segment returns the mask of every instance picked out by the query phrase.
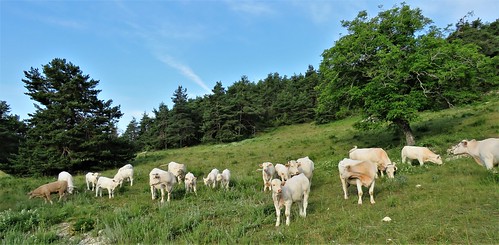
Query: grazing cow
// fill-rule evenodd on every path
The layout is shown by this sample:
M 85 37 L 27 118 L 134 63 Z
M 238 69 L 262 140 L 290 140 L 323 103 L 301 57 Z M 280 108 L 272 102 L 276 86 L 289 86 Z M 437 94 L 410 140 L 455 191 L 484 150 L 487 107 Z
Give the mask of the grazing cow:
M 217 183 L 217 177 L 219 173 L 219 170 L 215 168 L 214 170 L 213 168 L 206 178 L 203 177 L 204 183 L 206 186 L 210 186 L 210 184 L 212 188 L 215 188 Z
M 268 187 L 269 190 L 273 190 L 271 189 L 271 185 L 270 183 L 273 178 L 275 174 L 275 168 L 273 164 L 269 162 L 265 162 L 259 165 L 259 166 L 262 170 L 262 175 L 264 184 L 264 188 L 263 191 L 265 192 Z
M 85 177 L 86 177 L 87 190 L 89 190 L 93 191 L 97 183 L 98 178 L 100 177 L 100 173 L 96 173 L 88 172 Z
M 356 160 L 344 158 L 338 165 L 340 179 L 341 181 L 344 193 L 344 198 L 348 200 L 348 194 L 347 187 L 351 184 L 356 184 L 358 192 L 358 204 L 362 204 L 362 186 L 369 187 L 370 200 L 371 204 L 375 203 L 373 194 L 374 190 L 375 177 L 377 172 L 377 167 L 374 163 L 367 161 L 360 160 Z
M 30 195 L 29 199 L 36 197 L 39 197 L 44 198 L 46 204 L 48 200 L 52 205 L 53 203 L 51 199 L 50 196 L 53 193 L 58 193 L 59 195 L 59 201 L 62 201 L 61 200 L 67 191 L 68 187 L 68 185 L 67 181 L 63 180 L 59 180 L 59 181 L 52 182 L 47 184 L 45 184 L 28 193 Z
M 109 198 L 114 198 L 114 191 L 119 184 L 119 181 L 117 180 L 106 177 L 99 177 L 97 181 L 96 187 L 95 189 L 96 193 L 96 197 L 98 197 L 98 196 L 102 197 L 102 189 L 107 189 L 108 191 Z
M 74 185 L 73 178 L 71 174 L 65 171 L 63 171 L 59 173 L 58 178 L 59 181 L 67 181 L 68 185 L 68 190 L 66 191 L 70 194 L 73 194 L 73 191 L 75 187 Z
M 218 174 L 216 179 L 219 184 L 220 182 L 220 186 L 225 189 L 228 190 L 229 186 L 230 178 L 231 174 L 229 170 L 228 169 L 224 169 L 221 173 Z
M 387 165 L 392 164 L 392 163 L 386 152 L 381 148 L 357 148 L 357 146 L 354 146 L 349 152 L 349 158 L 353 160 L 356 160 L 367 161 L 375 163 L 377 167 L 381 172 L 381 176 L 383 177 L 383 171 L 385 171 Z
M 127 178 L 130 182 L 130 186 L 133 186 L 133 178 L 134 170 L 132 165 L 130 164 L 126 164 L 126 165 L 120 168 L 117 173 L 114 177 L 115 180 L 119 182 L 120 187 L 122 187 L 124 180 L 127 180 Z
M 397 168 L 394 164 L 391 164 L 387 165 L 386 169 L 387 177 L 390 178 L 394 178 L 394 175 L 397 170 Z
M 440 156 L 432 152 L 432 151 L 425 147 L 413 146 L 404 146 L 402 149 L 401 153 L 402 163 L 405 163 L 407 158 L 410 161 L 414 159 L 417 159 L 420 165 L 420 166 L 424 165 L 424 162 L 428 162 L 427 161 L 435 163 L 439 165 L 443 164 L 442 163 L 442 160 Z
M 272 189 L 272 198 L 274 203 L 276 214 L 276 226 L 280 226 L 280 215 L 282 206 L 285 206 L 286 224 L 288 227 L 290 223 L 291 206 L 293 202 L 298 202 L 299 208 L 299 213 L 301 217 L 306 217 L 306 211 L 308 204 L 308 199 L 310 191 L 310 183 L 308 178 L 302 173 L 301 174 L 294 176 L 286 181 L 285 183 L 278 179 L 274 179 L 271 181 Z
M 453 147 L 452 152 L 455 155 L 464 154 L 468 154 L 473 157 L 477 164 L 484 166 L 489 170 L 492 170 L 495 165 L 498 165 L 499 161 L 499 138 L 489 138 L 480 141 L 476 141 L 475 139 L 469 141 L 465 140 L 462 141 L 457 145 Z
M 304 174 L 309 180 L 311 182 L 313 176 L 314 164 L 312 160 L 310 160 L 308 156 L 306 157 L 300 158 L 295 161 L 295 160 L 288 161 L 288 165 L 287 163 L 289 177 L 292 177 L 301 173 L 305 173 Z
M 289 178 L 288 171 L 288 167 L 282 164 L 276 164 L 275 166 L 275 170 L 277 174 L 278 177 L 280 177 L 281 181 L 285 182 Z
M 159 169 L 160 168 L 155 168 L 149 173 L 151 190 L 152 199 L 153 201 L 156 197 L 156 190 L 159 189 L 161 190 L 161 203 L 164 203 L 164 199 L 165 191 L 166 190 L 168 194 L 167 198 L 167 202 L 170 202 L 172 190 L 173 190 L 173 186 L 177 183 L 177 179 L 175 175 L 173 173 Z
M 177 177 L 179 185 L 183 180 L 184 178 L 184 176 L 187 172 L 186 170 L 186 166 L 187 165 L 174 162 L 170 162 L 168 165 L 168 172 L 170 172 L 174 174 Z
M 185 175 L 185 185 L 186 193 L 193 191 L 197 195 L 196 185 L 197 183 L 197 178 L 190 172 Z

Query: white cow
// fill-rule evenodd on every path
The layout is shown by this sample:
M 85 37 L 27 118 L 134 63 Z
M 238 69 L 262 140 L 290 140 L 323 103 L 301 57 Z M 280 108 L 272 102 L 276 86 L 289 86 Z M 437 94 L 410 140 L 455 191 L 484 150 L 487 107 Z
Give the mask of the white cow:
M 412 159 L 417 159 L 420 165 L 421 166 L 425 164 L 423 163 L 427 161 L 432 162 L 441 165 L 442 163 L 442 158 L 427 148 L 426 147 L 412 146 L 405 146 L 402 148 L 401 155 L 402 163 L 405 163 L 408 158 L 410 162 Z
M 177 179 L 175 175 L 173 173 L 159 169 L 160 168 L 155 168 L 153 169 L 152 169 L 149 175 L 150 179 L 150 184 L 152 199 L 153 201 L 156 197 L 156 190 L 159 189 L 161 190 L 161 203 L 165 203 L 164 202 L 165 189 L 168 194 L 167 198 L 167 202 L 169 202 L 171 198 L 171 194 L 173 190 L 173 186 L 177 183 Z
M 275 166 L 275 170 L 277 174 L 277 175 L 283 182 L 288 180 L 287 179 L 289 178 L 288 171 L 288 167 L 282 164 L 276 164 Z
M 100 173 L 95 172 L 97 173 L 88 172 L 85 177 L 87 186 L 87 190 L 91 190 L 92 191 L 94 190 L 97 183 L 98 178 L 100 177 Z
M 197 186 L 197 178 L 190 172 L 185 175 L 185 185 L 186 193 L 193 191 L 197 196 L 196 184 Z
M 462 141 L 457 145 L 453 147 L 452 152 L 455 155 L 464 154 L 468 154 L 473 157 L 477 164 L 484 166 L 489 170 L 493 169 L 494 166 L 499 164 L 499 138 L 490 138 L 479 141 L 477 141 L 474 139 L 469 141 L 465 140 Z
M 96 187 L 95 189 L 96 193 L 96 197 L 100 196 L 101 198 L 102 196 L 102 189 L 107 189 L 108 191 L 109 198 L 114 198 L 114 192 L 115 188 L 119 185 L 119 181 L 106 177 L 99 177 L 97 181 Z
M 299 208 L 299 213 L 301 217 L 306 217 L 306 211 L 308 204 L 308 200 L 310 192 L 310 183 L 308 178 L 302 173 L 301 174 L 294 176 L 286 181 L 285 183 L 278 179 L 274 179 L 271 181 L 272 189 L 272 198 L 274 203 L 276 214 L 276 226 L 280 226 L 280 218 L 281 208 L 285 205 L 286 225 L 289 226 L 290 222 L 291 206 L 293 202 L 298 202 Z
M 265 162 L 259 165 L 262 171 L 262 175 L 264 184 L 264 188 L 263 191 L 266 191 L 267 188 L 272 191 L 271 187 L 271 183 L 270 183 L 273 178 L 275 174 L 275 169 L 274 165 L 270 162 Z
M 343 189 L 344 193 L 344 199 L 348 199 L 348 194 L 347 187 L 351 184 L 356 184 L 358 192 L 358 204 L 362 204 L 362 186 L 369 187 L 370 200 L 371 204 L 375 203 L 373 194 L 374 190 L 375 177 L 377 172 L 377 168 L 376 164 L 368 161 L 356 160 L 344 158 L 338 165 L 339 174 Z
M 203 177 L 204 183 L 207 186 L 212 186 L 210 187 L 215 188 L 217 183 L 217 175 L 219 174 L 219 170 L 215 168 L 214 170 L 213 168 L 206 178 Z
M 174 174 L 177 178 L 179 184 L 183 181 L 184 177 L 187 172 L 186 170 L 186 166 L 187 165 L 174 162 L 170 162 L 168 165 L 168 171 Z
M 59 173 L 58 177 L 58 181 L 67 181 L 68 184 L 67 191 L 70 194 L 72 194 L 75 187 L 74 185 L 73 178 L 71 174 L 65 171 L 63 171 Z
M 387 165 L 386 169 L 387 177 L 390 178 L 394 178 L 394 175 L 397 170 L 397 168 L 394 164 L 391 164 Z
M 311 181 L 313 176 L 314 164 L 312 160 L 307 156 L 307 157 L 300 158 L 295 161 L 295 160 L 288 161 L 288 165 L 287 163 L 289 177 L 291 177 L 299 174 L 302 173 Z
M 219 173 L 216 178 L 217 182 L 221 184 L 219 185 L 227 190 L 228 190 L 229 186 L 230 178 L 231 175 L 230 170 L 226 169 L 225 169 L 221 172 L 223 173 Z
M 349 152 L 349 158 L 353 160 L 356 160 L 367 161 L 375 163 L 377 167 L 381 172 L 381 176 L 384 176 L 382 171 L 385 171 L 387 165 L 392 164 L 392 163 L 386 152 L 381 148 L 357 148 L 357 146 L 354 146 Z
M 115 180 L 119 182 L 120 187 L 122 187 L 123 183 L 125 180 L 129 180 L 130 182 L 130 186 L 133 186 L 133 179 L 134 169 L 132 165 L 131 164 L 127 164 L 119 169 L 117 173 L 114 177 Z

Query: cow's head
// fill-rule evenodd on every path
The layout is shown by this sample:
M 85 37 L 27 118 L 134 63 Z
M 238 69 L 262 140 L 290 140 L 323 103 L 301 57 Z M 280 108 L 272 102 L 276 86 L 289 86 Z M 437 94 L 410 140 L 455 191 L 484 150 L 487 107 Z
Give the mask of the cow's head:
M 288 167 L 288 177 L 290 178 L 296 175 L 299 175 L 300 173 L 299 168 L 301 165 L 301 164 L 294 160 L 290 160 L 292 161 L 287 161 L 289 162 L 285 165 Z
M 387 165 L 386 169 L 387 177 L 390 178 L 394 178 L 394 175 L 397 170 L 397 168 L 394 164 L 391 164 Z
M 282 186 L 285 184 L 279 179 L 273 179 L 270 184 L 271 186 L 271 190 L 274 192 L 272 193 L 280 194 L 282 191 Z
M 443 163 L 442 159 L 440 155 L 436 155 L 432 160 L 432 162 L 433 162 L 439 165 L 443 164 Z
M 453 147 L 451 152 L 455 155 L 464 154 L 468 153 L 468 140 L 462 140 L 460 143 Z

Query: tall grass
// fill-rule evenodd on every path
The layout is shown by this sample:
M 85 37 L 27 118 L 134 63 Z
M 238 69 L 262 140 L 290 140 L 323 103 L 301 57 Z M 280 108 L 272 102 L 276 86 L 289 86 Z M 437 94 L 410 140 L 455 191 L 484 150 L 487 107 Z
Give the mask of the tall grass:
M 356 131 L 352 126 L 358 118 L 351 118 L 324 125 L 304 124 L 281 127 L 251 139 L 229 144 L 207 145 L 141 154 L 133 163 L 135 170 L 134 186 L 126 185 L 117 190 L 114 199 L 95 197 L 95 192 L 85 191 L 84 172 L 74 176 L 79 192 L 61 203 L 47 204 L 41 199 L 28 199 L 26 193 L 42 184 L 52 181 L 57 177 L 29 178 L 15 178 L 4 174 L 0 175 L 0 238 L 3 244 L 76 244 L 88 238 L 103 239 L 104 243 L 124 244 L 203 243 L 439 243 L 466 244 L 491 244 L 499 242 L 499 176 L 476 164 L 471 158 L 457 158 L 447 155 L 446 150 L 463 139 L 499 137 L 499 98 L 487 103 L 437 112 L 422 113 L 413 125 L 418 145 L 427 146 L 443 156 L 444 165 L 439 166 L 429 163 L 423 166 L 400 164 L 400 151 L 404 144 L 402 136 L 391 127 L 369 132 Z M 307 155 L 314 160 L 316 167 L 306 218 L 299 217 L 296 203 L 292 208 L 291 226 L 275 227 L 275 213 L 270 193 L 263 191 L 261 172 L 255 171 L 263 161 L 281 163 Z M 375 205 L 369 205 L 366 189 L 363 205 L 357 205 L 356 188 L 349 188 L 350 199 L 344 200 L 336 165 L 355 144 L 361 147 L 383 147 L 399 168 L 395 179 L 377 179 L 375 186 Z M 171 161 L 185 163 L 198 178 L 198 195 L 186 194 L 183 185 L 175 185 L 172 202 L 163 204 L 151 199 L 147 176 L 151 169 Z M 229 191 L 209 188 L 203 185 L 202 178 L 214 167 L 219 169 L 230 168 L 233 177 Z M 103 171 L 103 176 L 112 177 L 117 170 Z M 382 222 L 384 216 L 391 216 L 392 222 Z

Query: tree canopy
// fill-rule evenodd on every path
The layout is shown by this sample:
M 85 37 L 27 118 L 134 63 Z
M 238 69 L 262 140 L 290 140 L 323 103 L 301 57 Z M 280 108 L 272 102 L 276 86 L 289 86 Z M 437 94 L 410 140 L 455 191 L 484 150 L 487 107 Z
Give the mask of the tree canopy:
M 43 66 L 42 74 L 36 67 L 24 72 L 26 79 L 22 79 L 28 92 L 26 94 L 36 101 L 36 110 L 28 121 L 28 129 L 26 135 L 26 141 L 21 144 L 18 157 L 13 164 L 17 174 L 53 174 L 62 170 L 71 171 L 98 169 L 120 165 L 134 157 L 130 145 L 124 140 L 118 137 L 115 124 L 122 115 L 118 106 L 112 106 L 112 100 L 103 101 L 98 99 L 99 90 L 95 89 L 99 82 L 82 73 L 79 67 L 63 59 L 54 59 L 48 64 Z
M 439 28 L 429 25 L 433 22 L 422 14 L 420 8 L 413 9 L 402 3 L 401 6 L 381 12 L 370 19 L 366 11 L 361 11 L 353 21 L 342 21 L 342 26 L 348 30 L 348 34 L 340 38 L 333 47 L 324 51 L 319 71 L 322 77 L 319 87 L 318 106 L 317 110 L 319 121 L 324 114 L 326 121 L 332 119 L 327 117 L 340 118 L 345 111 L 359 110 L 371 121 L 386 121 L 396 124 L 404 133 L 408 146 L 416 143 L 409 123 L 417 117 L 418 111 L 440 109 L 479 100 L 481 94 L 497 86 L 497 76 L 492 59 L 479 53 L 476 45 L 459 42 L 448 42 Z

